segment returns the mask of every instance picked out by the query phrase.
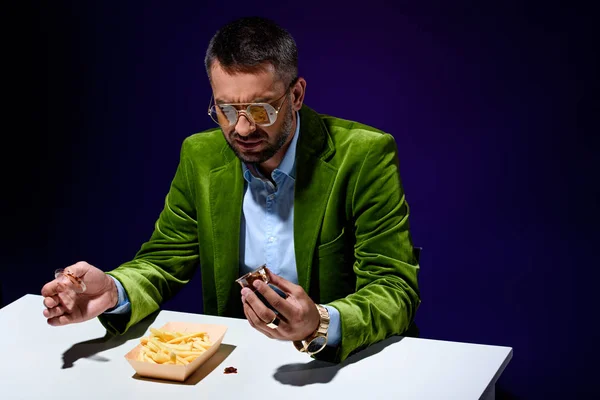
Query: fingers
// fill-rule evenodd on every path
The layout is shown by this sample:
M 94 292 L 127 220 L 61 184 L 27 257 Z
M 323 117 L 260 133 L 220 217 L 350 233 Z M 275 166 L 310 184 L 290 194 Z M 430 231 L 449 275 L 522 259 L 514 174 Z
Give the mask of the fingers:
M 51 318 L 47 320 L 48 324 L 52 326 L 61 326 L 69 324 L 74 322 L 74 318 L 68 314 L 64 314 L 59 316 Z
M 287 319 L 292 316 L 294 310 L 291 304 L 288 302 L 270 287 L 261 280 L 257 280 L 252 284 L 255 288 L 267 301 L 274 309 L 278 311 L 280 315 Z
M 43 315 L 47 318 L 54 318 L 58 317 L 62 315 L 67 315 L 71 313 L 75 305 L 75 301 L 69 292 L 59 292 L 58 294 L 47 297 L 44 298 L 43 303 L 47 308 L 43 310 Z
M 48 308 L 52 308 L 58 306 L 60 303 L 58 296 L 54 295 L 50 297 L 45 297 L 43 301 L 44 306 Z
M 259 318 L 255 312 L 247 302 L 243 303 L 244 308 L 244 312 L 249 322 L 252 327 L 258 330 L 270 338 L 275 338 L 274 333 L 270 328 L 266 327 L 266 323 Z
M 285 339 L 291 332 L 291 328 L 286 319 L 282 315 L 278 315 L 274 312 L 265 306 L 263 302 L 250 289 L 246 288 L 242 290 L 242 300 L 244 308 L 244 312 L 251 326 L 271 338 L 280 339 Z M 273 329 L 267 326 L 267 324 L 273 321 L 275 317 L 279 317 L 279 323 L 277 328 Z
M 271 322 L 276 316 L 275 312 L 271 310 L 259 299 L 255 293 L 250 290 L 245 288 L 242 292 L 242 298 L 244 302 L 244 305 L 248 304 L 251 308 L 260 321 L 264 324 Z
M 45 297 L 49 297 L 57 294 L 65 290 L 66 288 L 65 284 L 61 282 L 61 280 L 57 278 L 47 283 L 42 287 L 41 294 Z M 90 265 L 85 262 L 78 262 L 65 268 L 64 271 L 70 273 L 78 278 L 82 278 L 89 269 Z
M 54 307 L 45 309 L 42 314 L 47 318 L 53 318 L 58 317 L 65 314 L 65 310 L 66 311 L 64 307 L 60 305 Z
M 42 296 L 47 297 L 49 297 L 58 294 L 58 292 L 62 290 L 63 288 L 62 283 L 61 285 L 57 279 L 54 280 L 50 282 L 49 282 L 44 285 L 41 291 Z
M 287 294 L 295 294 L 300 287 L 300 286 L 288 281 L 285 279 L 271 272 L 270 269 L 266 268 L 269 278 L 271 283 L 279 288 Z
M 72 286 L 66 279 L 71 279 L 71 277 L 66 278 L 62 275 L 57 278 L 47 283 L 42 288 L 41 293 L 44 297 L 43 304 L 47 308 L 43 310 L 43 314 L 47 319 L 48 324 L 55 326 L 66 325 L 81 320 L 81 313 L 76 306 L 77 294 L 75 290 Z M 65 268 L 63 272 L 76 277 L 81 278 L 90 270 L 90 264 L 83 262 L 79 262 Z

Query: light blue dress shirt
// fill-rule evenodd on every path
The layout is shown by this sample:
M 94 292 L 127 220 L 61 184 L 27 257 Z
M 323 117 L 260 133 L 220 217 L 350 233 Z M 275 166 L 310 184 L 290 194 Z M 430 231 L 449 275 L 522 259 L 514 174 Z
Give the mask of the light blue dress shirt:
M 274 273 L 293 283 L 298 284 L 298 279 L 294 249 L 293 218 L 296 162 L 296 150 L 300 129 L 300 118 L 297 112 L 297 126 L 291 143 L 280 165 L 272 172 L 271 177 L 275 184 L 261 174 L 255 166 L 242 163 L 243 173 L 245 181 L 240 241 L 240 276 L 255 269 L 264 264 Z M 328 333 L 328 345 L 334 346 L 339 344 L 341 337 L 341 328 L 339 311 L 333 307 L 325 305 L 331 318 Z M 130 304 L 123 286 L 117 279 L 113 278 L 118 289 L 119 299 L 116 307 L 106 313 L 111 314 L 125 313 L 130 311 Z

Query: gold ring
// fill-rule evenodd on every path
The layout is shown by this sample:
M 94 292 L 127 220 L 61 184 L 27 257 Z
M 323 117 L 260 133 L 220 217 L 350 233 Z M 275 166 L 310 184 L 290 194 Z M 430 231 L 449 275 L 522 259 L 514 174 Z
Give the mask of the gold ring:
M 272 329 L 277 329 L 280 322 L 280 320 L 277 315 L 276 315 L 272 321 L 266 324 L 267 326 L 268 327 Z

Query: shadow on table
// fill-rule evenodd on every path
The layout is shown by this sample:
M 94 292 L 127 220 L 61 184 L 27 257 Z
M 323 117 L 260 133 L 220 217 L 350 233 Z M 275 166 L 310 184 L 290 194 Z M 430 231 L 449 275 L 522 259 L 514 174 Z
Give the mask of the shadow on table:
M 112 335 L 107 332 L 105 336 L 77 343 L 63 353 L 63 364 L 62 369 L 71 368 L 77 360 L 85 358 L 101 362 L 106 362 L 110 360 L 96 354 L 98 353 L 121 345 L 129 340 L 142 337 L 158 315 L 159 311 L 156 311 L 130 328 L 124 335 Z
M 131 377 L 138 380 L 152 381 L 160 383 L 164 383 L 180 385 L 195 385 L 212 372 L 218 366 L 232 353 L 236 346 L 228 344 L 221 344 L 217 352 L 206 361 L 191 375 L 186 380 L 182 382 L 142 377 L 136 373 Z
M 350 356 L 345 360 L 339 364 L 318 360 L 314 360 L 307 363 L 297 363 L 284 365 L 278 368 L 274 375 L 276 380 L 283 384 L 295 386 L 302 386 L 319 383 L 327 383 L 331 381 L 339 371 L 343 368 L 380 352 L 389 345 L 400 342 L 405 337 L 401 336 L 394 336 L 372 345 Z

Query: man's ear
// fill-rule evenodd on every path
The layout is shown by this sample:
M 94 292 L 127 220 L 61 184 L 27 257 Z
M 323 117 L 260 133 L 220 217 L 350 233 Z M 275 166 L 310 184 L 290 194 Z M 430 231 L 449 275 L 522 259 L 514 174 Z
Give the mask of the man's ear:
M 291 99 L 293 111 L 299 111 L 302 107 L 304 99 L 306 87 L 306 83 L 305 78 L 299 77 L 297 82 L 295 83 L 290 92 L 291 94 Z

